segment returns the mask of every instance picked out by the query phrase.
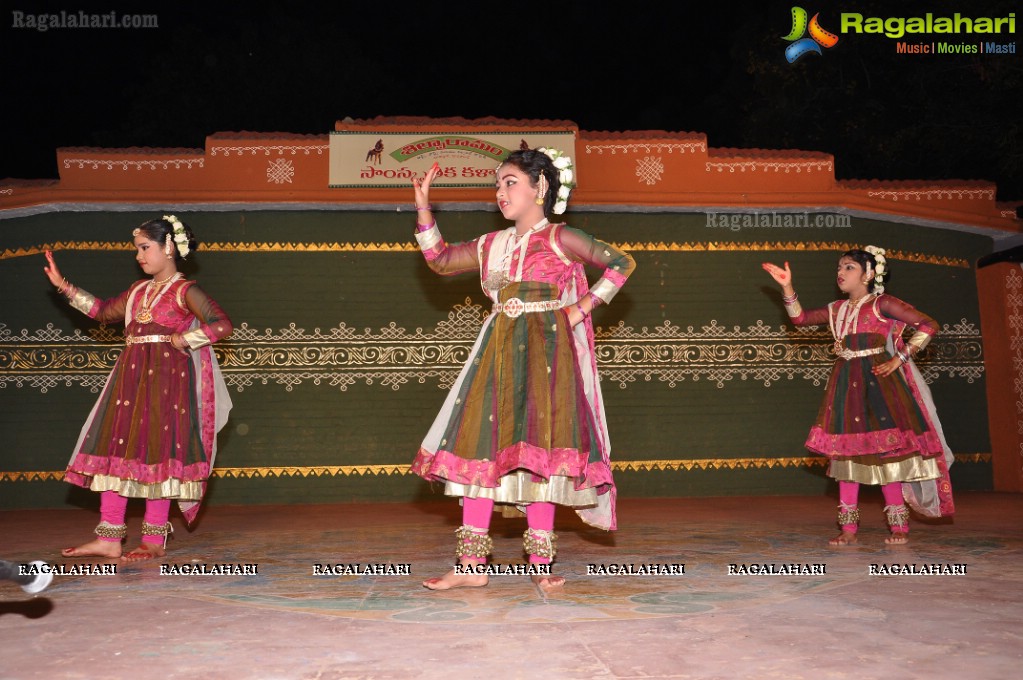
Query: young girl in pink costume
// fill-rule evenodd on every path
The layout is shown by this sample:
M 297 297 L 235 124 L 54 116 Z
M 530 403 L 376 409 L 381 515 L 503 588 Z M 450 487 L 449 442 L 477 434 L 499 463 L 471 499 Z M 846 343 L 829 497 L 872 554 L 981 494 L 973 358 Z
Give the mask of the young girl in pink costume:
M 554 149 L 516 150 L 496 171 L 496 197 L 499 210 L 514 226 L 460 244 L 448 245 L 441 236 L 429 206 L 429 189 L 439 170 L 436 164 L 421 180 L 414 180 L 418 228 L 416 236 L 430 269 L 442 275 L 476 272 L 493 306 L 468 359 L 413 463 L 412 470 L 426 479 L 445 483 L 445 494 L 463 498 L 463 523 L 456 533 L 456 555 L 462 567 L 484 565 L 493 545 L 488 533 L 493 507 L 525 509 L 528 527 L 523 544 L 531 564 L 550 564 L 556 553 L 556 536 L 553 532 L 555 505 L 571 506 L 589 525 L 615 530 L 615 489 L 609 462 L 610 449 L 595 361 L 591 315 L 593 308 L 612 299 L 636 266 L 630 255 L 563 224 L 550 224 L 547 217 L 564 212 L 573 182 L 572 160 Z M 431 589 L 487 585 L 487 575 L 456 569 L 422 584 Z M 562 576 L 533 576 L 533 582 L 545 590 L 564 584 Z M 586 264 L 604 269 L 603 277 L 590 289 L 583 270 Z
M 837 285 L 850 299 L 832 302 L 826 307 L 804 312 L 793 289 L 791 268 L 765 263 L 761 266 L 782 286 L 786 311 L 796 325 L 828 325 L 833 335 L 836 361 L 826 389 L 825 397 L 806 443 L 808 450 L 830 458 L 828 475 L 838 480 L 840 500 L 838 520 L 842 532 L 829 542 L 837 546 L 855 543 L 859 520 L 858 495 L 860 483 L 881 485 L 890 534 L 885 543 L 902 545 L 908 541 L 909 515 L 904 499 L 924 517 L 948 516 L 955 512 L 947 469 L 954 459 L 943 437 L 929 390 L 912 361 L 912 356 L 924 348 L 939 328 L 935 320 L 902 301 L 884 293 L 883 280 L 888 269 L 883 249 L 870 246 L 845 252 L 838 262 Z M 915 329 L 906 343 L 902 336 L 906 326 Z
M 168 520 L 171 500 L 178 500 L 187 522 L 191 523 L 197 514 L 216 452 L 215 436 L 226 421 L 231 402 L 210 345 L 232 333 L 232 322 L 216 303 L 178 271 L 178 264 L 198 245 L 190 229 L 173 215 L 145 223 L 133 231 L 136 259 L 148 279 L 140 280 L 114 299 L 100 300 L 67 282 L 58 269 L 51 252 L 47 251 L 46 275 L 75 308 L 103 324 L 123 321 L 126 344 L 83 428 L 65 475 L 66 481 L 101 493 L 101 521 L 95 531 L 97 539 L 62 551 L 63 557 L 122 557 L 121 543 L 127 533 L 125 517 L 128 498 L 146 498 L 146 507 L 140 546 L 121 558 L 132 562 L 163 556 L 171 526 Z

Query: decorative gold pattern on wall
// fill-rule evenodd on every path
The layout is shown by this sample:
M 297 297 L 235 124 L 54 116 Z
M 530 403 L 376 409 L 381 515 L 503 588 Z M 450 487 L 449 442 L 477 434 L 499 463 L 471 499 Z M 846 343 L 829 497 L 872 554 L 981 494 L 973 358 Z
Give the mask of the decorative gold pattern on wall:
M 255 383 L 283 385 L 288 392 L 302 382 L 345 390 L 358 382 L 397 389 L 411 381 L 435 380 L 443 390 L 453 385 L 488 312 L 467 298 L 431 331 L 418 328 L 411 332 L 393 322 L 378 331 L 359 331 L 343 323 L 324 332 L 317 328 L 310 332 L 293 324 L 278 331 L 259 331 L 241 322 L 229 339 L 215 347 L 227 385 L 241 391 Z M 680 327 L 668 321 L 658 326 L 636 329 L 621 322 L 616 326 L 596 329 L 596 354 L 603 381 L 625 389 L 631 382 L 657 380 L 672 388 L 687 379 L 711 381 L 721 388 L 734 379 L 757 381 L 768 387 L 777 380 L 801 377 L 819 385 L 825 382 L 833 364 L 827 329 L 772 327 L 759 320 L 753 326 L 726 328 L 713 320 L 701 327 Z M 111 327 L 66 336 L 51 325 L 30 335 L 26 329 L 16 336 L 0 324 L 0 387 L 11 384 L 45 390 L 58 386 L 78 383 L 96 393 L 113 366 L 124 342 Z M 965 319 L 954 325 L 946 325 L 917 361 L 928 383 L 941 376 L 974 382 L 984 371 L 980 330 Z
M 863 246 L 859 243 L 843 242 L 788 242 L 776 241 L 754 242 L 655 242 L 617 243 L 613 245 L 628 252 L 764 252 L 785 251 L 808 252 L 840 252 Z M 410 238 L 409 242 L 351 243 L 224 242 L 204 243 L 201 250 L 213 252 L 262 252 L 285 253 L 326 252 L 393 253 L 418 251 L 418 245 Z M 134 246 L 127 240 L 123 242 L 77 241 L 57 242 L 24 248 L 6 249 L 0 254 L 0 260 L 41 254 L 45 251 L 134 251 Z M 964 268 L 970 268 L 970 263 L 964 259 L 914 252 L 888 250 L 888 259 Z
M 827 459 L 821 456 L 808 457 L 714 458 L 683 460 L 654 460 L 612 461 L 611 466 L 615 472 L 658 472 L 708 470 L 727 470 L 793 468 L 821 468 L 827 466 Z M 215 478 L 244 479 L 293 477 L 335 477 L 395 475 L 412 477 L 409 465 L 376 464 L 372 465 L 324 466 L 235 467 L 215 468 L 211 476 Z M 64 471 L 0 471 L 0 482 L 63 481 Z M 956 463 L 991 463 L 991 453 L 955 454 Z
M 675 326 L 669 320 L 659 326 L 643 327 L 638 331 L 621 323 L 615 327 L 597 329 L 595 337 L 597 359 L 603 382 L 617 383 L 622 388 L 639 379 L 650 380 L 655 378 L 671 387 L 687 379 L 713 381 L 719 389 L 734 378 L 755 380 L 768 387 L 777 380 L 801 377 L 819 385 L 825 383 L 835 362 L 831 350 L 832 340 L 827 328 L 774 328 L 758 320 L 754 326 L 725 328 L 714 320 L 701 328 Z M 984 368 L 980 329 L 964 319 L 957 324 L 944 326 L 935 339 L 917 359 L 919 370 L 929 384 L 941 374 L 951 378 L 964 378 L 971 383 L 982 375 Z

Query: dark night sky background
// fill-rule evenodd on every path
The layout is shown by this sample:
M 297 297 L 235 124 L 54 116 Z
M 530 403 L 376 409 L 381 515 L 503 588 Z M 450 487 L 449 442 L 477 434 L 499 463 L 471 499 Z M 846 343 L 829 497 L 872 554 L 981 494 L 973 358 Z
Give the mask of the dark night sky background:
M 244 130 L 326 134 L 337 119 L 400 115 L 566 119 L 586 130 L 660 130 L 706 132 L 711 147 L 751 147 L 824 151 L 835 155 L 838 179 L 983 179 L 998 183 L 998 200 L 1023 200 L 1023 135 L 1019 103 L 1023 98 L 1023 60 L 1020 55 L 896 55 L 894 39 L 844 34 L 835 48 L 788 65 L 783 55 L 793 2 L 708 3 L 626 2 L 337 2 L 196 3 L 182 2 L 3 2 L 0 20 L 5 118 L 0 146 L 0 177 L 56 178 L 55 148 L 66 146 L 145 146 L 201 148 L 208 133 Z M 906 2 L 819 0 L 801 5 L 837 33 L 841 11 L 883 17 L 923 15 L 1008 16 L 1019 4 L 1002 0 Z M 12 12 L 107 12 L 157 14 L 158 29 L 14 29 Z M 1017 42 L 1018 32 L 995 39 Z

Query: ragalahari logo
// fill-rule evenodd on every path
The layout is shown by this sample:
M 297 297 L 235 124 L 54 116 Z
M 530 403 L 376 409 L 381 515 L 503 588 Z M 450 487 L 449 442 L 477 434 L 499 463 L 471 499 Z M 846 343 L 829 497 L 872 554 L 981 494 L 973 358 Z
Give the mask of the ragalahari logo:
M 792 14 L 792 30 L 783 39 L 792 43 L 785 50 L 785 55 L 788 62 L 793 63 L 808 53 L 822 54 L 821 47 L 830 48 L 836 45 L 839 40 L 838 36 L 822 28 L 818 22 L 819 12 L 807 21 L 808 14 L 803 8 L 794 6 L 791 10 Z M 808 32 L 810 37 L 803 37 Z

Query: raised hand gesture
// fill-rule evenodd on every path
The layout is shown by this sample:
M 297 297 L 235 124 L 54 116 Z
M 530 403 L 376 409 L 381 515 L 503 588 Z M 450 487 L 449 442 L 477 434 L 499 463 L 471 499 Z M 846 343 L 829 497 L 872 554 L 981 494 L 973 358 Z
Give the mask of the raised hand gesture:
M 432 213 L 432 209 L 429 202 L 429 192 L 432 182 L 440 171 L 439 164 L 435 162 L 422 179 L 417 178 L 413 178 L 412 182 L 415 194 L 415 204 L 418 215 L 417 214 L 419 224 L 424 225 L 428 225 L 433 222 Z
M 762 267 L 780 286 L 788 292 L 792 290 L 792 274 L 788 262 L 785 262 L 784 268 L 779 267 L 771 263 L 764 262 Z
M 49 280 L 55 287 L 60 288 L 65 285 L 65 281 L 54 260 L 52 252 L 48 250 L 44 251 L 44 252 L 48 265 L 44 267 L 44 271 Z

